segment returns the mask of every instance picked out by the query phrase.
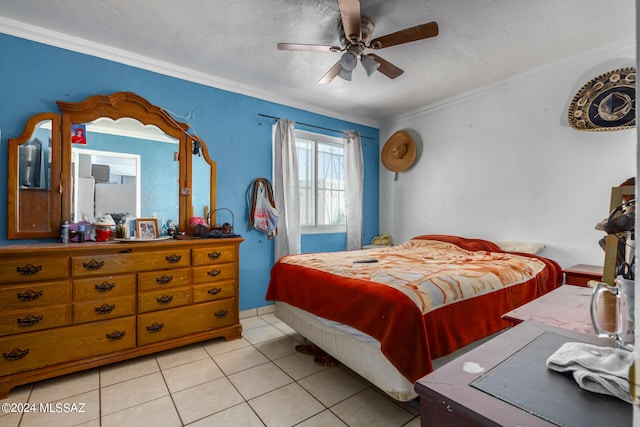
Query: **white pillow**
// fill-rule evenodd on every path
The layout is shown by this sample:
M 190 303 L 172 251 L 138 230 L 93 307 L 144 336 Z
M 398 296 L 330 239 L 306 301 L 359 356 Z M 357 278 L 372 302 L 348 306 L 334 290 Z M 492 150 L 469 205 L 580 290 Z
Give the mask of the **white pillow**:
M 500 242 L 494 242 L 499 246 L 501 250 L 508 252 L 519 252 L 532 254 L 536 254 L 546 247 L 542 243 L 523 241 L 502 241 Z

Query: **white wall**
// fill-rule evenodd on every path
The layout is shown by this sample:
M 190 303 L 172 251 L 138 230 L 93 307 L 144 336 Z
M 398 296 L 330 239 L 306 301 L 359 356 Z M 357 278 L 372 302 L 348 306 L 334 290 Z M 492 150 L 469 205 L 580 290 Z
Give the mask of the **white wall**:
M 380 232 L 390 232 L 396 244 L 417 235 L 433 233 L 449 234 L 493 240 L 523 240 L 543 242 L 546 246 L 541 255 L 554 259 L 564 267 L 579 263 L 603 265 L 603 252 L 597 244 L 603 233 L 594 229 L 595 224 L 608 214 L 610 189 L 636 174 L 636 129 L 610 132 L 579 132 L 568 126 L 567 113 L 570 101 L 578 90 L 591 79 L 610 70 L 635 65 L 635 39 L 619 44 L 588 52 L 481 89 L 383 124 L 380 133 L 381 148 L 394 131 L 405 129 L 411 134 L 418 147 L 418 155 L 414 166 L 394 180 L 394 174 L 380 166 Z

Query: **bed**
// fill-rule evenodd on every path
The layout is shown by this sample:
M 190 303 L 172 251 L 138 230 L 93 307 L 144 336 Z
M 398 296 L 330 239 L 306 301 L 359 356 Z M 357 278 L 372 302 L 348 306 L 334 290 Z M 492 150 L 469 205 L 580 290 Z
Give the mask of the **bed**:
M 433 370 L 433 361 L 509 326 L 501 315 L 562 285 L 562 270 L 556 262 L 534 254 L 506 252 L 491 241 L 444 235 L 422 235 L 396 246 L 353 251 L 318 253 L 284 256 L 273 265 L 266 299 L 275 302 L 275 315 L 317 346 L 397 400 L 408 401 L 416 396 L 412 384 Z

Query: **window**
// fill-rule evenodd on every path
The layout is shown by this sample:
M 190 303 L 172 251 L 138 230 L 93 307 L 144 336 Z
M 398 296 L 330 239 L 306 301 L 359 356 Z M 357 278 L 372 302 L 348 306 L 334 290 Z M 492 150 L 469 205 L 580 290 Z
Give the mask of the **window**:
M 328 136 L 301 131 L 295 131 L 297 152 L 299 167 L 300 205 L 300 223 L 303 234 L 317 233 L 344 232 L 346 223 L 344 189 L 344 153 L 342 139 Z

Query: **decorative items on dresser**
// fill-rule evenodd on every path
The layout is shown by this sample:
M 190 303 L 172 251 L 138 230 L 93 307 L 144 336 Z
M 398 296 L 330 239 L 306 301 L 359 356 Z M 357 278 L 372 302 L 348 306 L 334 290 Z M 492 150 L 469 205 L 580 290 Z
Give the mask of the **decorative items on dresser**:
M 110 242 L 106 243 L 13 245 L 0 248 L 0 393 L 2 399 L 15 386 L 217 337 L 235 339 L 241 336 L 238 300 L 240 238 L 215 239 L 168 240 L 153 242 Z

